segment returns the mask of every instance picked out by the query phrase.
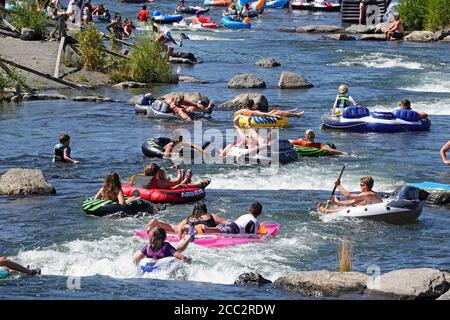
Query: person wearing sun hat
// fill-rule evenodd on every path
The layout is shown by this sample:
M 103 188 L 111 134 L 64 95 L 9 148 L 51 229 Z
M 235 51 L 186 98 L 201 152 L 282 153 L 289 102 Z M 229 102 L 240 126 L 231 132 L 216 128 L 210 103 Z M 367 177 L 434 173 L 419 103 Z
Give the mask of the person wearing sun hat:
M 385 33 L 386 40 L 402 40 L 404 36 L 404 27 L 402 22 L 400 18 L 400 14 L 395 12 L 394 17 L 394 21 L 391 26 Z
M 399 106 L 392 111 L 394 112 L 398 110 L 412 110 L 411 106 L 411 102 L 407 99 L 403 99 L 405 100 L 400 101 Z M 419 111 L 415 111 L 421 119 L 429 117 L 428 116 L 428 114 L 424 112 Z

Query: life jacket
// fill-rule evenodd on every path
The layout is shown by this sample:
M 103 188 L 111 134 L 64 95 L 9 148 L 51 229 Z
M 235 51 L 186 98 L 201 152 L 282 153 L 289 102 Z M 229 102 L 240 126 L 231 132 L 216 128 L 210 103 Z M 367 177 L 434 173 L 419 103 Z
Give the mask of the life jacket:
M 349 105 L 349 95 L 347 94 L 339 94 L 336 102 L 336 106 L 334 107 L 338 108 L 343 109 L 348 107 Z
M 64 151 L 67 147 L 68 153 L 69 158 L 71 150 L 69 146 L 64 146 L 63 144 L 59 143 L 54 146 L 54 153 L 53 162 L 66 162 L 64 159 Z

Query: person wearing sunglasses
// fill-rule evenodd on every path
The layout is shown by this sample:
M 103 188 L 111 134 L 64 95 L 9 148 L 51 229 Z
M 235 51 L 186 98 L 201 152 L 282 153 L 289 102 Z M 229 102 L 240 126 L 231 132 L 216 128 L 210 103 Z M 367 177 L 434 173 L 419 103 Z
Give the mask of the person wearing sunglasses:
M 365 176 L 360 179 L 360 188 L 361 192 L 357 194 L 353 194 L 348 191 L 341 185 L 341 181 L 338 179 L 335 183 L 336 187 L 338 188 L 342 195 L 346 197 L 346 200 L 342 200 L 337 196 L 332 200 L 330 201 L 329 205 L 334 205 L 339 207 L 344 206 L 357 206 L 368 205 L 382 202 L 381 197 L 375 192 L 372 189 L 374 185 L 374 179 L 370 176 Z

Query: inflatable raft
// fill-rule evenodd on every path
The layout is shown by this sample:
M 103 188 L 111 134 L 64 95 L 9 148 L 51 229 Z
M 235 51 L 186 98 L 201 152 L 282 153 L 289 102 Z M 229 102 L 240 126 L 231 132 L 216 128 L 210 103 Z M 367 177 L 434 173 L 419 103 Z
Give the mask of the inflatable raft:
M 323 217 L 340 217 L 366 219 L 376 221 L 381 221 L 393 224 L 404 224 L 416 221 L 422 212 L 423 204 L 419 199 L 419 189 L 412 186 L 405 186 L 399 191 L 399 196 L 397 200 L 384 200 L 383 202 L 364 206 L 349 207 L 345 207 L 338 211 L 337 212 L 324 215 Z
M 146 105 L 136 104 L 134 108 L 134 109 L 136 113 L 144 114 L 148 117 L 146 118 L 157 119 L 173 119 L 182 120 L 179 116 L 172 112 L 167 113 L 156 110 L 150 105 Z M 197 120 L 203 118 L 210 118 L 210 114 L 206 114 L 201 112 L 192 112 L 188 114 L 195 120 Z
M 434 205 L 450 205 L 450 185 L 443 184 L 426 181 L 419 183 L 407 183 L 407 185 L 416 187 L 420 189 L 424 190 L 428 193 L 427 202 L 428 202 Z
M 169 189 L 148 189 L 147 187 L 153 177 L 149 177 L 140 175 L 136 175 L 133 179 L 130 179 L 130 183 L 122 185 L 122 190 L 125 196 L 138 196 L 143 199 L 150 201 L 153 203 L 173 203 L 171 204 L 185 203 L 199 201 L 205 197 L 205 190 L 200 188 L 191 188 Z
M 272 0 L 274 1 L 270 1 L 266 2 L 265 6 L 266 8 L 275 9 L 280 9 L 287 8 L 289 5 L 289 0 Z
M 0 267 L 0 279 L 1 279 L 5 278 L 9 276 L 9 270 L 4 267 Z
M 289 125 L 289 121 L 287 117 L 285 118 L 279 119 L 275 117 L 267 116 L 253 116 L 251 117 L 240 115 L 239 118 L 239 126 L 245 129 L 248 125 L 249 126 L 253 128 L 279 127 L 285 127 Z M 249 120 L 250 117 L 250 121 Z
M 229 16 L 223 16 L 220 23 L 224 25 L 224 27 L 237 30 L 238 29 L 250 29 L 251 27 L 251 23 L 245 23 L 242 21 L 235 21 Z
M 261 151 L 261 152 L 254 155 L 248 155 L 242 156 L 245 150 L 241 147 L 237 146 L 231 148 L 228 152 L 228 157 L 234 157 L 234 162 L 238 164 L 274 164 L 272 163 L 286 164 L 298 160 L 298 154 L 292 147 L 288 140 L 279 140 L 278 146 L 278 150 L 274 150 L 270 148 Z
M 295 1 L 291 3 L 291 8 L 294 10 L 303 10 L 316 11 L 335 12 L 339 12 L 342 6 L 338 3 L 328 2 L 321 3 L 313 2 Z
M 205 0 L 203 4 L 206 6 L 215 6 L 226 7 L 231 4 L 231 0 Z
M 214 248 L 222 248 L 231 246 L 241 244 L 256 242 L 278 235 L 280 228 L 280 224 L 272 222 L 262 222 L 260 228 L 260 229 L 265 229 L 265 234 L 222 234 L 224 233 L 210 234 L 196 235 L 195 237 L 194 244 L 196 245 Z M 172 242 L 179 242 L 178 235 L 169 233 L 167 235 L 167 241 Z M 149 239 L 149 235 L 143 231 L 136 230 L 136 236 Z
M 134 200 L 127 204 L 121 205 L 115 202 L 108 200 L 95 200 L 92 198 L 88 198 L 84 200 L 82 207 L 83 212 L 88 215 L 92 215 L 101 217 L 119 213 L 129 216 L 140 214 L 142 213 L 147 214 L 152 214 L 156 212 L 152 204 L 148 201 L 141 199 Z
M 149 273 L 153 272 L 171 268 L 177 261 L 179 261 L 177 258 L 173 257 L 169 257 L 163 258 L 156 260 L 150 258 L 144 257 L 146 258 L 141 259 L 138 265 L 141 272 L 145 273 Z
M 176 9 L 175 12 L 178 13 L 190 14 L 199 15 L 207 13 L 210 9 L 197 6 L 188 6 L 180 9 Z
M 156 9 L 153 13 L 153 17 L 157 23 L 162 24 L 169 24 L 181 21 L 183 18 L 183 16 L 179 14 L 169 15 L 161 15 L 161 13 L 157 10 Z
M 164 148 L 167 144 L 171 142 L 171 139 L 166 137 L 158 137 L 156 138 L 149 138 L 143 143 L 142 147 L 142 151 L 145 156 L 152 158 L 164 158 Z M 190 158 L 194 158 L 201 153 L 193 148 L 187 148 L 188 150 L 184 147 L 179 150 L 179 157 L 183 157 L 183 152 L 191 152 Z M 207 142 L 208 143 L 202 146 L 205 148 L 211 143 Z
M 393 113 L 391 112 L 370 112 L 366 107 L 349 107 L 344 110 L 342 116 L 330 115 L 325 115 L 321 117 L 322 127 L 324 128 L 337 129 L 356 132 L 392 132 L 415 131 L 426 131 L 430 129 L 431 123 L 429 119 L 420 119 L 416 111 L 408 110 L 398 110 Z
M 297 145 L 293 145 L 293 149 L 297 152 L 299 156 L 308 157 L 333 156 L 332 155 L 332 154 L 327 151 L 323 149 L 319 148 L 306 147 Z M 325 143 L 331 148 L 336 149 L 333 143 Z

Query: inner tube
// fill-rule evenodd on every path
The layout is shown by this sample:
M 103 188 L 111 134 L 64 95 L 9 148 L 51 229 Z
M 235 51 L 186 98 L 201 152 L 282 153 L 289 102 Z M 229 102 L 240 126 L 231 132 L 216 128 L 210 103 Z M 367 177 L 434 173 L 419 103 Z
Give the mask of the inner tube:
M 277 117 L 265 116 L 257 116 L 251 117 L 250 124 L 248 120 L 250 118 L 249 117 L 241 115 L 240 117 L 239 115 L 239 126 L 243 128 L 247 127 L 249 125 L 254 128 L 275 127 L 284 127 L 288 126 L 288 117 L 281 119 L 275 118 Z
M 164 269 L 166 269 L 173 265 L 178 259 L 174 257 L 167 257 L 156 260 L 147 257 L 140 260 L 139 265 L 140 271 L 144 273 L 149 273 L 157 271 Z
M 187 6 L 189 7 L 184 7 L 181 9 L 176 9 L 176 12 L 179 13 L 192 14 L 199 15 L 207 13 L 211 9 L 207 8 L 204 8 L 196 6 Z
M 9 270 L 4 267 L 0 266 L 0 279 L 1 279 L 5 278 L 9 276 Z
M 240 148 L 235 146 L 229 150 L 229 155 L 235 157 L 235 163 L 240 164 L 259 164 L 274 164 L 273 160 L 280 164 L 286 164 L 298 160 L 298 154 L 292 147 L 288 140 L 279 140 L 278 145 L 278 150 L 273 150 L 270 146 L 267 150 L 263 150 L 259 153 L 254 155 L 247 155 L 241 160 L 239 160 L 242 153 L 245 149 Z
M 450 185 L 426 181 L 419 183 L 407 183 L 407 185 L 416 187 L 423 191 L 428 193 L 427 198 L 427 202 L 434 205 L 442 206 L 446 206 L 450 205 Z
M 229 0 L 205 0 L 204 3 L 205 6 L 219 6 L 226 7 L 230 5 L 231 1 Z
M 320 148 L 305 147 L 296 145 L 294 145 L 293 148 L 298 154 L 300 156 L 312 157 L 327 156 L 331 156 L 332 154 L 325 150 Z M 336 149 L 334 145 L 331 143 L 324 143 L 327 145 L 331 148 Z
M 223 16 L 221 20 L 221 24 L 222 24 L 226 27 L 232 29 L 250 29 L 251 27 L 251 23 L 245 23 L 242 21 L 235 21 L 229 16 Z
M 163 158 L 164 154 L 164 148 L 167 144 L 171 142 L 171 138 L 162 137 L 158 137 L 156 138 L 148 138 L 142 145 L 142 151 L 145 156 L 152 158 Z
M 268 1 L 265 6 L 266 8 L 275 9 L 280 9 L 288 7 L 289 1 L 290 0 L 274 0 L 272 1 Z
M 181 21 L 183 18 L 183 16 L 178 14 L 176 15 L 159 15 L 153 16 L 156 22 L 161 24 L 168 23 L 168 24 Z
M 388 120 L 395 119 L 395 117 L 393 113 L 391 112 L 387 112 L 375 111 L 371 113 L 372 117 L 378 119 L 386 119 Z
M 83 201 L 82 208 L 83 212 L 88 215 L 92 215 L 101 217 L 110 215 L 118 213 L 121 213 L 126 216 L 131 216 L 143 213 L 146 214 L 154 214 L 155 210 L 153 206 L 149 201 L 141 199 L 137 199 L 125 205 L 121 205 L 117 203 L 110 200 L 95 200 L 92 198 L 88 198 Z
M 138 196 L 142 199 L 150 201 L 153 203 L 170 203 L 175 204 L 182 203 L 195 202 L 201 200 L 205 197 L 205 190 L 200 188 L 192 188 L 170 189 L 147 189 L 140 187 L 135 186 L 131 184 L 122 184 L 122 190 L 125 196 Z

